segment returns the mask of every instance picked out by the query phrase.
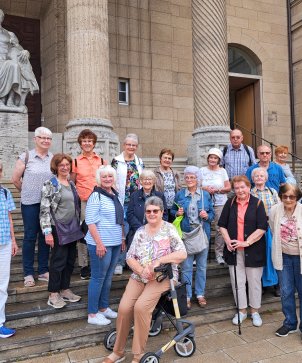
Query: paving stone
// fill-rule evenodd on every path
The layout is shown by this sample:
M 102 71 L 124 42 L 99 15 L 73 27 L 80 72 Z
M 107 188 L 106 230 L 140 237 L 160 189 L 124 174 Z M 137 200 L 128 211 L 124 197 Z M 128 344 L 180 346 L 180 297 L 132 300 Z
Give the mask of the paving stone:
M 254 342 L 230 348 L 224 349 L 224 352 L 238 363 L 244 363 L 257 362 L 262 359 L 270 358 L 281 354 L 284 352 L 266 340 Z
M 250 342 L 256 341 L 263 340 L 275 337 L 275 332 L 279 326 L 281 322 L 276 321 L 275 322 L 264 324 L 260 327 L 255 327 L 253 326 L 242 329 L 242 334 L 240 337 L 244 340 L 249 343 Z
M 45 356 L 31 359 L 27 360 L 20 361 L 20 363 L 70 363 L 67 353 L 61 353 L 57 354 L 49 356 Z
M 301 338 L 301 334 L 302 333 L 298 332 L 296 333 L 290 334 L 286 337 L 279 337 L 275 336 L 267 340 L 271 343 L 276 346 L 284 352 L 287 353 L 294 352 L 302 349 Z
M 234 333 L 232 331 L 228 331 L 228 332 L 217 333 L 217 334 L 201 337 L 200 337 L 196 339 L 196 343 L 197 349 L 203 353 L 213 352 L 224 349 L 225 348 L 237 346 L 241 346 L 246 344 L 246 342 Z
M 80 362 L 84 360 L 88 360 L 94 358 L 98 358 L 102 356 L 107 356 L 108 352 L 102 344 L 101 345 L 97 345 L 93 347 L 84 348 L 84 349 L 75 350 L 68 352 L 68 356 L 70 360 L 71 363 L 76 362 Z
M 269 358 L 264 360 L 261 360 L 257 363 L 285 363 L 283 362 L 290 363 L 295 363 L 302 362 L 302 352 L 300 349 L 300 351 L 287 354 L 284 354 L 273 358 Z
M 185 363 L 229 363 L 236 362 L 232 359 L 222 351 L 216 351 L 218 352 L 214 352 L 203 354 L 196 354 L 195 352 L 194 356 L 185 359 Z M 184 358 L 180 358 L 175 360 L 174 359 L 173 363 L 184 363 Z

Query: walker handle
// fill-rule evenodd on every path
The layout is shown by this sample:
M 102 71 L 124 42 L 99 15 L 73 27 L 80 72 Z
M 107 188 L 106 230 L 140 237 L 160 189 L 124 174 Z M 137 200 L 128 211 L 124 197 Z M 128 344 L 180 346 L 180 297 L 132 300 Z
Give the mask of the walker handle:
M 166 263 L 168 264 L 163 264 L 155 268 L 154 267 L 154 272 L 162 272 L 162 275 L 165 275 L 169 277 L 169 279 L 173 279 L 173 272 L 172 267 L 170 263 Z

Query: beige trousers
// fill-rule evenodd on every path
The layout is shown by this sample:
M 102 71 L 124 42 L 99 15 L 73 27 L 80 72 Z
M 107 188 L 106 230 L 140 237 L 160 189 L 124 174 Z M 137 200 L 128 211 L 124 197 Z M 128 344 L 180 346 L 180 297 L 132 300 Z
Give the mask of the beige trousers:
M 86 244 L 84 244 L 79 242 L 77 243 L 78 257 L 78 264 L 81 268 L 84 267 L 88 266 L 88 253 Z M 85 213 L 86 209 L 87 201 L 81 201 L 81 220 L 82 222 L 85 218 Z
M 134 321 L 134 333 L 132 347 L 132 353 L 135 355 L 139 355 L 144 353 L 148 337 L 152 317 L 152 313 L 162 293 L 169 289 L 169 280 L 167 279 L 160 283 L 155 280 L 151 281 L 146 284 L 142 283 L 130 278 L 125 291 L 119 305 L 118 314 L 116 325 L 117 333 L 116 341 L 113 349 L 114 353 L 120 356 L 124 355 L 124 351 L 131 326 Z
M 215 247 L 215 257 L 223 256 L 223 252 L 224 246 L 225 243 L 219 228 L 218 223 L 222 210 L 224 206 L 214 206 L 215 215 L 214 220 L 214 225 L 216 233 L 215 236 L 214 249 Z
M 237 275 L 238 291 L 239 309 L 246 309 L 248 305 L 247 305 L 246 282 L 248 282 L 248 288 L 249 306 L 255 309 L 260 309 L 261 305 L 262 292 L 261 279 L 263 271 L 263 267 L 245 267 L 244 250 L 237 250 L 237 262 L 236 271 Z M 234 270 L 234 266 L 229 266 L 229 269 L 232 287 L 234 298 L 237 306 L 236 296 L 235 283 Z

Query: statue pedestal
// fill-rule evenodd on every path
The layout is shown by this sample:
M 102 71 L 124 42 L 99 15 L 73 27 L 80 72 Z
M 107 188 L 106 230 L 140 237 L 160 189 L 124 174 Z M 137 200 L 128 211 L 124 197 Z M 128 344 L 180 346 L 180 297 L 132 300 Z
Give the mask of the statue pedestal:
M 11 178 L 15 165 L 18 156 L 28 148 L 28 114 L 5 112 L 0 112 L 0 160 L 2 161 L 4 173 L 2 178 L 7 180 Z
M 94 151 L 104 159 L 110 164 L 113 157 L 119 154 L 120 146 L 118 135 L 113 132 L 113 128 L 111 123 L 109 120 L 101 119 L 93 119 L 88 118 L 86 119 L 78 119 L 69 121 L 66 127 L 67 130 L 64 134 L 63 150 L 73 158 L 75 158 L 81 153 L 81 149 L 78 143 L 77 139 L 79 134 L 82 130 L 87 128 L 94 132 L 97 136 L 97 142 Z
M 193 138 L 189 141 L 188 146 L 188 165 L 195 165 L 199 167 L 206 166 L 207 162 L 206 158 L 208 150 L 213 147 L 219 148 L 221 150 L 229 143 L 229 139 L 230 129 L 228 126 L 207 126 L 195 129 L 192 134 Z

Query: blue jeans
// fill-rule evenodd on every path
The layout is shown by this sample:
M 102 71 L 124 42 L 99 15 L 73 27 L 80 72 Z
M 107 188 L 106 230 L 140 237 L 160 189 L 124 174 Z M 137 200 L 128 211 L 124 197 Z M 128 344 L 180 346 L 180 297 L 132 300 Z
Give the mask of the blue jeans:
M 40 227 L 40 220 L 39 216 L 40 210 L 40 203 L 36 204 L 28 205 L 21 204 L 21 210 L 24 227 L 24 237 L 22 247 L 23 269 L 24 277 L 30 275 L 34 275 L 34 262 L 35 246 L 38 235 L 38 274 L 40 275 L 48 272 L 49 246 L 45 243 L 45 239 Z
M 181 269 L 181 276 L 182 281 L 187 283 L 186 290 L 187 288 L 187 297 L 191 299 L 192 297 L 192 291 L 193 269 L 193 263 L 195 259 L 196 261 L 195 287 L 195 294 L 197 297 L 204 296 L 205 291 L 206 277 L 207 258 L 208 254 L 208 247 L 198 254 L 194 255 L 190 255 L 183 261 Z
M 280 288 L 282 308 L 283 314 L 285 315 L 285 319 L 283 325 L 291 329 L 297 329 L 298 320 L 296 313 L 296 308 L 295 291 L 297 290 L 299 298 L 300 306 L 300 323 L 299 328 L 302 333 L 302 276 L 300 272 L 300 255 L 296 255 L 298 256 L 283 254 L 283 270 L 277 270 L 278 275 Z
M 88 287 L 88 314 L 95 314 L 101 309 L 109 307 L 109 296 L 112 282 L 112 278 L 114 271 L 120 252 L 121 246 L 106 247 L 107 251 L 105 255 L 101 258 L 96 255 L 96 246 L 87 244 L 87 246 L 90 258 L 91 272 L 91 276 Z
M 124 236 L 126 237 L 129 231 L 129 225 L 126 218 L 127 208 L 128 210 L 128 205 L 124 205 Z M 119 256 L 117 264 L 122 266 L 125 267 L 126 256 L 127 252 L 127 247 L 126 250 L 120 252 L 120 256 Z

